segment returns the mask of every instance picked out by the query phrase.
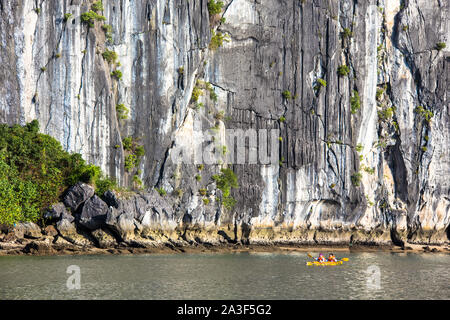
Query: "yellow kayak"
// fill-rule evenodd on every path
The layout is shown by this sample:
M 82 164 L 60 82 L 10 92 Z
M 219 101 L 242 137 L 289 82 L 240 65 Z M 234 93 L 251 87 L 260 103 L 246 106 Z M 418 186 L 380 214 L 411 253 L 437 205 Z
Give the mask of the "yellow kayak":
M 306 265 L 309 266 L 332 266 L 339 265 L 343 264 L 343 261 L 329 262 L 330 261 L 323 262 L 313 261 L 311 262 L 307 262 Z

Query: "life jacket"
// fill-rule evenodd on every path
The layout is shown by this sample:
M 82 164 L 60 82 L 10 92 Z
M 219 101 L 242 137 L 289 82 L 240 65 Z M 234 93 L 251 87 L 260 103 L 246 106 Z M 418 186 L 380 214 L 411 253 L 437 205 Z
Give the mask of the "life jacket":
M 319 256 L 317 260 L 320 262 L 324 262 L 325 260 L 326 259 L 322 256 Z
M 336 258 L 333 254 L 332 256 L 328 258 L 328 261 L 335 262 L 336 262 Z

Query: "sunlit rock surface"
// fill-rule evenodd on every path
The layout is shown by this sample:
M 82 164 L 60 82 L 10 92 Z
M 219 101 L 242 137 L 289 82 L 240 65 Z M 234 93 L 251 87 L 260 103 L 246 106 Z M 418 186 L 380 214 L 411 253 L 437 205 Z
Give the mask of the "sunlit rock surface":
M 103 1 L 105 21 L 97 21 L 92 28 L 80 21 L 81 13 L 88 11 L 93 2 L 80 0 L 50 1 L 0 1 L 0 121 L 11 124 L 39 120 L 42 131 L 57 138 L 68 151 L 81 153 L 85 159 L 100 166 L 124 186 L 132 186 L 136 174 L 150 193 L 136 196 L 130 208 L 109 206 L 106 222 L 121 240 L 201 242 L 223 242 L 238 241 L 258 243 L 282 242 L 348 244 L 448 243 L 450 218 L 450 116 L 448 100 L 449 74 L 449 3 L 445 1 L 349 1 L 322 1 L 226 0 L 220 17 L 209 17 L 206 0 L 133 0 Z M 174 162 L 176 148 L 196 148 L 201 140 L 217 149 L 236 153 L 225 137 L 228 129 L 279 129 L 278 148 L 268 154 L 277 156 L 275 163 L 236 163 L 225 157 L 223 163 L 209 164 L 203 159 L 181 164 Z M 238 175 L 240 187 L 231 192 L 237 202 L 233 210 L 225 210 L 218 200 L 221 194 L 210 177 L 227 165 Z M 128 173 L 124 168 L 125 153 L 121 139 L 133 136 L 147 150 L 138 167 Z M 78 241 L 73 223 L 63 218 L 57 229 L 74 243 Z M 229 35 L 220 48 L 210 49 L 212 30 Z M 101 56 L 106 49 L 116 51 L 120 64 L 110 64 Z M 128 120 L 119 119 L 115 109 L 119 103 L 129 108 Z M 98 231 L 94 237 L 103 245 L 112 241 L 111 236 Z M 190 101 L 195 85 L 203 87 L 198 102 Z M 351 98 L 359 94 L 360 107 L 352 111 Z M 349 74 L 340 76 L 336 70 L 343 65 L 349 66 Z M 163 188 L 168 194 L 163 197 L 150 189 Z M 110 74 L 117 69 L 123 73 L 120 81 Z M 102 25 L 111 25 L 110 41 Z M 433 113 L 428 120 L 418 106 Z M 206 82 L 218 97 L 212 100 Z M 435 49 L 439 41 L 448 45 L 441 50 Z M 326 80 L 326 85 L 319 86 L 319 79 Z M 283 97 L 288 90 L 291 98 Z

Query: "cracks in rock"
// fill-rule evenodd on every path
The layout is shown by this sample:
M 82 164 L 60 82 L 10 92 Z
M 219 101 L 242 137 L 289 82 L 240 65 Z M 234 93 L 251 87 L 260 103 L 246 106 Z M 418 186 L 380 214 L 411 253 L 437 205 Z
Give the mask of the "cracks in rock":
M 164 178 L 164 173 L 165 165 L 169 156 L 170 150 L 174 147 L 175 143 L 176 142 L 172 141 L 169 147 L 166 149 L 164 158 L 160 167 L 159 172 L 158 179 L 155 185 L 156 186 L 160 186 Z
M 251 40 L 259 44 L 260 40 L 253 36 L 249 36 L 244 38 L 240 38 L 236 37 L 228 31 L 225 31 L 230 37 L 233 42 L 244 42 L 250 40 Z
M 215 87 L 220 88 L 220 89 L 229 93 L 236 94 L 236 92 L 229 89 L 223 87 L 215 83 L 211 82 L 210 83 L 211 85 Z
M 88 47 L 88 33 L 86 36 L 85 47 L 83 51 L 83 55 L 81 63 L 81 68 L 80 85 L 78 91 L 78 123 L 81 123 L 81 108 L 80 97 L 83 86 L 83 78 L 85 74 L 85 67 L 84 65 L 86 57 L 86 50 Z M 67 142 L 67 148 L 70 144 L 70 135 L 71 137 L 70 123 L 68 123 L 68 119 L 72 118 L 71 117 L 67 117 L 67 113 L 65 113 L 64 116 L 65 123 L 68 129 L 68 134 L 66 144 Z M 80 126 L 77 126 L 77 131 L 75 137 L 80 137 Z M 82 147 L 81 145 L 80 149 L 80 151 Z
M 340 175 L 340 170 L 338 158 L 334 150 L 331 147 L 327 149 L 327 155 L 326 160 L 329 166 L 329 167 L 338 179 L 341 181 L 342 185 L 345 185 L 345 181 L 342 178 L 341 173 Z M 334 156 L 337 172 L 335 172 L 333 164 L 330 161 L 329 155 L 330 151 L 333 156 Z
M 87 139 L 87 141 L 92 141 L 91 138 L 93 137 L 95 128 L 95 121 L 99 120 L 97 119 L 99 118 L 94 116 L 91 123 L 91 132 Z M 93 107 L 94 111 L 93 114 L 94 114 L 97 107 L 100 103 L 99 99 L 96 99 Z M 99 97 L 103 97 L 103 93 L 106 88 L 105 86 L 100 90 Z M 79 147 L 81 148 L 84 146 L 83 144 Z
M 53 59 L 57 59 L 55 52 L 57 52 L 61 42 L 64 31 L 65 33 L 66 27 L 66 23 L 64 23 L 61 31 L 58 38 L 54 52 L 52 52 L 52 56 L 49 60 L 47 64 Z M 51 102 L 49 108 L 49 117 L 47 123 L 45 127 L 45 131 L 48 132 L 48 129 L 50 125 L 51 121 L 53 117 L 51 116 L 53 115 L 52 108 L 53 97 L 51 95 Z M 39 84 L 36 84 L 36 91 L 34 92 L 37 92 L 37 85 Z M 67 83 L 67 76 L 66 78 L 66 85 Z
M 224 10 L 223 11 L 222 18 L 226 13 L 227 11 L 230 6 L 234 1 L 235 0 L 231 0 L 226 6 Z

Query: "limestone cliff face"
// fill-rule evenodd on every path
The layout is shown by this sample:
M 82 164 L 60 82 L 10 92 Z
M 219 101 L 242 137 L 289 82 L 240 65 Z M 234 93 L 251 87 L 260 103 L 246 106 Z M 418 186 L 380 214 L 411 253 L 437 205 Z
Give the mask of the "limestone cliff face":
M 311 243 L 448 243 L 450 218 L 450 114 L 448 100 L 449 48 L 437 48 L 438 43 L 448 43 L 450 6 L 447 1 L 409 0 L 362 1 L 350 0 L 226 0 L 220 16 L 209 16 L 206 0 L 128 0 L 103 1 L 105 21 L 95 21 L 93 28 L 80 21 L 80 15 L 90 9 L 93 1 L 72 0 L 58 1 L 0 1 L 0 121 L 14 124 L 39 119 L 42 131 L 59 139 L 67 150 L 81 153 L 87 160 L 100 166 L 123 185 L 131 185 L 133 176 L 138 175 L 148 188 L 161 187 L 169 194 L 163 199 L 172 209 L 169 214 L 153 219 L 169 230 L 185 225 L 194 230 L 219 230 L 225 240 L 230 237 L 253 242 L 288 241 Z M 252 163 L 237 164 L 226 156 L 223 163 L 205 164 L 201 171 L 196 164 L 177 164 L 173 155 L 177 148 L 198 146 L 201 134 L 213 127 L 203 145 L 234 153 L 234 147 L 226 138 L 226 129 L 279 130 L 278 147 L 270 152 L 278 160 L 272 164 Z M 238 176 L 240 187 L 231 193 L 237 202 L 233 210 L 225 210 L 216 198 L 220 194 L 210 177 L 225 166 L 231 167 Z M 147 150 L 138 167 L 128 172 L 124 168 L 125 151 L 121 141 L 130 135 Z M 116 51 L 120 64 L 109 64 L 102 56 L 106 49 Z M 219 32 L 228 35 L 222 46 L 215 48 L 209 44 Z M 128 119 L 119 119 L 115 107 L 122 103 L 130 110 Z M 193 91 L 200 90 L 198 102 L 192 102 Z M 110 73 L 117 69 L 123 73 L 120 80 Z M 201 241 L 201 231 L 195 236 Z

